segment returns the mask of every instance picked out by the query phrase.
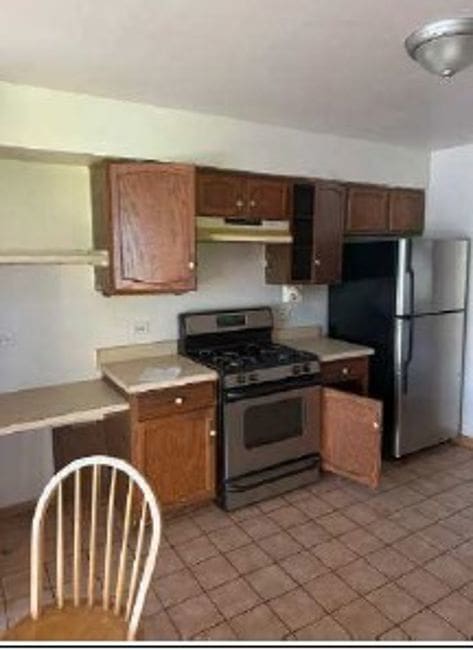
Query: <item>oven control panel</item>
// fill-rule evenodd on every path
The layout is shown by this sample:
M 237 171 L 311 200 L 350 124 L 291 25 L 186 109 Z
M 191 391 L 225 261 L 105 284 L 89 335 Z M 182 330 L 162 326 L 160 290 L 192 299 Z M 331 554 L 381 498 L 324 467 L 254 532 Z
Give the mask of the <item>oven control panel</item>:
M 316 361 L 304 361 L 306 362 L 296 364 L 286 365 L 246 372 L 242 372 L 226 374 L 223 379 L 224 388 L 229 388 L 240 387 L 282 380 L 294 377 L 318 374 L 320 371 L 320 364 Z

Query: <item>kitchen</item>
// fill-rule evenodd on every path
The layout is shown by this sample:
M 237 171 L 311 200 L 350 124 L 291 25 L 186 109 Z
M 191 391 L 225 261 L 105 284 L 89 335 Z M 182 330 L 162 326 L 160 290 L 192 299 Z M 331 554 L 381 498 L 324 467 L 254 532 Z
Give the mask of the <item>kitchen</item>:
M 2 249 L 73 251 L 92 248 L 94 215 L 88 168 L 105 159 L 126 158 L 127 165 L 140 165 L 140 161 L 173 161 L 173 165 L 194 165 L 208 174 L 208 168 L 248 173 L 250 180 L 271 177 L 297 180 L 298 186 L 319 183 L 343 192 L 379 189 L 385 197 L 401 188 L 427 189 L 427 231 L 450 231 L 449 211 L 428 206 L 434 196 L 440 205 L 449 189 L 444 183 L 457 170 L 456 182 L 462 183 L 462 163 L 445 177 L 439 172 L 457 152 L 441 149 L 432 155 L 425 150 L 337 136 L 306 134 L 290 129 L 163 109 L 145 110 L 135 104 L 1 82 L 5 108 L 1 169 L 2 197 Z M 292 271 L 282 253 L 287 244 L 238 243 L 197 243 L 187 286 L 176 289 L 192 291 L 175 296 L 176 287 L 149 295 L 105 297 L 95 287 L 94 271 L 80 266 L 33 266 L 4 264 L 0 270 L 2 299 L 10 307 L 1 314 L 2 399 L 7 393 L 101 377 L 100 364 L 113 369 L 120 359 L 176 354 L 178 338 L 178 314 L 199 311 L 236 310 L 271 305 L 277 326 L 273 334 L 294 346 L 294 327 L 311 340 L 328 329 L 328 279 L 317 280 L 318 267 L 311 268 L 314 278 L 289 277 Z M 25 432 L 25 423 L 18 434 L 2 436 L 1 499 L 4 507 L 35 500 L 54 469 L 52 438 L 48 429 Z M 53 426 L 63 427 L 55 439 L 64 454 L 83 454 L 76 438 L 87 444 L 95 437 L 80 420 L 68 421 L 64 413 L 54 414 Z M 329 361 L 339 363 L 339 374 L 352 369 L 360 383 L 359 392 L 366 394 L 366 370 L 350 360 L 373 355 L 369 346 L 357 357 L 349 347 Z M 197 409 L 207 420 L 205 432 L 220 434 L 208 412 L 215 407 L 216 396 L 204 396 Z M 302 302 L 283 303 L 283 285 L 301 285 Z M 133 272 L 150 270 L 139 256 L 132 258 Z M 90 113 L 94 128 L 82 127 L 78 115 Z M 465 404 L 463 432 L 468 436 L 468 404 Z M 458 224 L 454 235 L 468 235 L 462 222 Z M 215 382 L 215 373 L 207 369 L 206 381 Z M 417 225 L 401 231 L 410 234 L 423 228 Z M 191 217 L 204 216 L 197 203 Z M 19 408 L 28 423 L 27 408 Z M 148 376 L 153 381 L 154 360 Z M 465 210 L 456 197 L 458 212 Z M 118 411 L 124 398 L 118 393 Z M 347 223 L 345 211 L 338 220 Z M 341 253 L 341 231 L 337 250 Z M 277 272 L 285 277 L 270 277 Z M 38 421 L 46 421 L 39 412 Z

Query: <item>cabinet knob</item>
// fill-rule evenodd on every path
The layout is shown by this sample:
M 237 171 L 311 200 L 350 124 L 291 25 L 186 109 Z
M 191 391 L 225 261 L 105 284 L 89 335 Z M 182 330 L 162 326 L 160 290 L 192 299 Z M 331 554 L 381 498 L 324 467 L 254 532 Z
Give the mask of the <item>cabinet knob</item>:
M 244 204 L 243 200 L 242 199 L 238 199 L 235 204 L 237 208 L 242 208 Z
M 195 262 L 193 261 L 189 261 L 188 266 L 189 269 L 191 270 L 195 269 Z
M 256 208 L 256 201 L 254 200 L 250 200 L 249 202 L 249 206 L 254 208 L 255 206 Z
M 176 397 L 174 401 L 175 404 L 179 406 L 183 404 L 184 400 L 182 397 Z
M 380 427 L 379 423 L 376 420 L 373 424 L 373 428 L 376 430 L 378 430 Z
M 322 266 L 321 265 L 320 259 L 316 258 L 314 260 L 314 265 L 318 267 Z
M 215 429 L 211 429 L 209 432 L 209 436 L 212 437 L 216 437 L 216 431 Z
M 342 372 L 342 374 L 346 376 L 347 375 L 349 374 L 349 368 L 347 367 L 343 367 Z

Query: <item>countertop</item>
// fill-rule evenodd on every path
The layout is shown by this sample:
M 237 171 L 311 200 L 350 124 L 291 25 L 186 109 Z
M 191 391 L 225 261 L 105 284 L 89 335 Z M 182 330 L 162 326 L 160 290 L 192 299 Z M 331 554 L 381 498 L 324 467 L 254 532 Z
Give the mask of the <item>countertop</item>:
M 192 383 L 217 380 L 218 376 L 216 372 L 183 356 L 174 354 L 150 357 L 111 363 L 106 363 L 101 366 L 102 373 L 112 382 L 128 394 L 133 394 Z
M 287 345 L 296 349 L 310 352 L 316 355 L 321 363 L 328 362 L 369 355 L 373 355 L 376 352 L 372 348 L 346 342 L 341 340 L 320 336 L 321 337 L 293 338 L 284 338 L 282 342 Z
M 99 420 L 107 415 L 128 410 L 129 406 L 128 401 L 104 381 L 100 379 L 91 380 L 29 389 L 0 394 L 0 436 L 18 432 L 48 427 L 57 427 L 77 423 Z

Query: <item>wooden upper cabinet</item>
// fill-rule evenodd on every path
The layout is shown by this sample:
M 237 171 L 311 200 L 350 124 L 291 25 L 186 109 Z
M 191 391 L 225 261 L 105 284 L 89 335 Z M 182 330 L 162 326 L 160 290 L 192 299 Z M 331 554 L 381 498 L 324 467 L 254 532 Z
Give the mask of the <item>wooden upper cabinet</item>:
M 381 468 L 381 439 L 382 417 L 382 403 L 376 400 L 324 387 L 322 403 L 322 423 L 321 450 L 322 468 L 374 488 L 379 484 Z
M 424 226 L 424 207 L 425 199 L 423 190 L 398 188 L 390 190 L 389 211 L 389 229 L 391 232 L 422 233 Z
M 247 196 L 248 216 L 259 219 L 270 219 L 283 220 L 288 218 L 288 186 L 287 182 L 276 178 L 258 177 L 249 176 L 247 180 Z
M 313 228 L 314 254 L 312 280 L 317 284 L 333 284 L 341 281 L 342 265 L 342 256 L 346 193 L 344 186 L 334 183 L 318 182 L 315 187 L 314 222 Z
M 246 181 L 244 176 L 236 174 L 226 173 L 216 171 L 198 170 L 197 175 L 197 200 L 196 211 L 198 216 L 232 217 L 243 216 L 246 204 Z
M 228 218 L 237 217 L 252 219 L 288 219 L 288 184 L 285 179 L 275 177 L 255 175 L 237 172 L 229 172 L 205 169 L 199 169 L 197 173 L 197 198 L 196 211 L 199 216 Z
M 375 186 L 363 185 L 357 185 L 348 187 L 347 209 L 345 231 L 349 234 L 369 234 L 384 233 L 388 231 L 388 215 L 389 193 L 388 188 Z
M 107 295 L 123 293 L 181 293 L 195 288 L 195 171 L 192 166 L 154 163 L 106 163 L 92 171 L 92 185 L 94 200 L 94 226 L 96 245 L 109 248 L 111 264 L 109 270 L 99 271 L 98 284 Z

